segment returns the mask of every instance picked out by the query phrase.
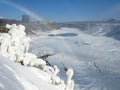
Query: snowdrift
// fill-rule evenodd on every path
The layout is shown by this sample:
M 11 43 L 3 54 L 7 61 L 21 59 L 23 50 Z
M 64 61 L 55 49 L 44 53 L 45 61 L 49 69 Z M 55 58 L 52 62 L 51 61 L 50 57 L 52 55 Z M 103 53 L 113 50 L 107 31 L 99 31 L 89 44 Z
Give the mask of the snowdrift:
M 8 59 L 1 56 L 0 57 L 0 90 L 64 90 L 64 85 L 62 86 L 63 85 L 58 86 L 60 85 L 57 86 L 53 85 L 47 81 L 50 79 L 50 75 L 49 75 L 46 73 L 36 68 L 30 67 L 26 67 L 22 66 L 19 64 L 13 62 Z

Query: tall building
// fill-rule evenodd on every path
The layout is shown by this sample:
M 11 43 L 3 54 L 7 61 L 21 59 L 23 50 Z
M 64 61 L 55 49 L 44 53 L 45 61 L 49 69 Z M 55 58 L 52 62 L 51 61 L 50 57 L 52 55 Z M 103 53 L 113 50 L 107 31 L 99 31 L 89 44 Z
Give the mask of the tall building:
M 26 15 L 22 15 L 22 22 L 26 23 L 30 21 L 30 16 L 25 14 Z

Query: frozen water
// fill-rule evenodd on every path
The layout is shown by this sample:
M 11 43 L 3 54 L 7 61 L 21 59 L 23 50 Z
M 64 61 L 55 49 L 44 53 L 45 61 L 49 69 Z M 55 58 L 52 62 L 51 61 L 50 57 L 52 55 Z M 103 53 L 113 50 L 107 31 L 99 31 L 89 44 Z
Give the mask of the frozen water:
M 120 68 L 119 64 L 120 60 L 119 61 L 120 55 L 119 56 L 120 50 L 120 41 L 115 40 L 115 39 L 104 36 L 103 35 L 103 34 L 107 33 L 103 31 L 105 30 L 99 30 L 96 35 L 83 33 L 83 32 L 77 29 L 71 28 L 62 28 L 62 29 L 54 31 L 48 32 L 44 32 L 46 33 L 41 36 L 32 38 L 32 42 L 30 48 L 30 52 L 41 52 L 47 50 L 53 51 L 56 54 L 52 56 L 49 56 L 47 59 L 50 63 L 55 64 L 59 67 L 61 72 L 59 75 L 63 77 L 61 78 L 65 78 L 64 76 L 64 72 L 62 62 L 64 63 L 66 67 L 72 67 L 74 71 L 74 75 L 73 78 L 75 81 L 75 90 L 120 90 L 119 82 L 120 82 Z M 66 33 L 75 33 L 78 35 L 76 36 L 72 37 L 68 36 L 70 37 L 61 36 L 60 34 L 62 34 Z M 98 32 L 100 35 L 100 31 L 102 35 L 101 35 L 97 36 Z M 41 51 L 37 48 L 42 48 L 42 51 Z M 51 37 L 50 35 L 55 35 Z M 97 27 L 96 30 L 97 32 Z

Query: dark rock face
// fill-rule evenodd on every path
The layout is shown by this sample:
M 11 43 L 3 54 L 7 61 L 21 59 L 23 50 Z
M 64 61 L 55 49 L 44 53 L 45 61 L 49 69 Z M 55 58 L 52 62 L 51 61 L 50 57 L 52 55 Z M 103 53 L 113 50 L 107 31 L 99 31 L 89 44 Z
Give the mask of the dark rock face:
M 1 28 L 0 26 L 0 33 L 8 33 L 9 29 L 5 28 L 7 27 L 2 26 Z
M 20 22 L 20 21 L 12 19 L 0 19 L 0 26 L 3 26 L 7 24 L 19 24 Z

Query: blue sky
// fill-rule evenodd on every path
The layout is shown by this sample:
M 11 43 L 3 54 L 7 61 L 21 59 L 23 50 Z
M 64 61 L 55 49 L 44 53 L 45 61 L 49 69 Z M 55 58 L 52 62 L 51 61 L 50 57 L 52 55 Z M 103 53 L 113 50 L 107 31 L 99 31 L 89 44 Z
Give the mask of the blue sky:
M 11 2 L 19 4 L 19 5 L 24 7 L 34 12 L 47 20 L 54 21 L 72 21 L 89 20 L 100 20 L 112 18 L 120 19 L 120 0 L 8 0 Z M 21 15 L 25 13 L 20 10 L 15 6 L 4 3 L 4 1 L 9 1 L 7 0 L 0 0 L 0 15 L 1 17 L 10 18 L 15 18 L 19 19 L 21 16 Z

